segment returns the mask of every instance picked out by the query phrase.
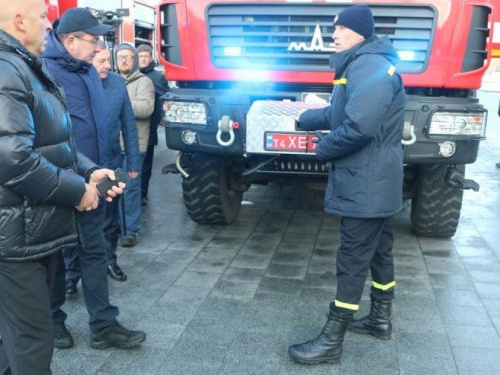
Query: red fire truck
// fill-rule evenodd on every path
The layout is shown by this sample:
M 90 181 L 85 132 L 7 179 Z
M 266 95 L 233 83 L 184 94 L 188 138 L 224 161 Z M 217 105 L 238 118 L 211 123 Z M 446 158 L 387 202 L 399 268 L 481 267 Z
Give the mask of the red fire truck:
M 156 39 L 157 15 L 155 7 L 159 4 L 160 0 L 108 0 L 104 1 L 98 0 L 46 0 L 49 8 L 49 19 L 53 21 L 58 18 L 68 9 L 74 7 L 84 7 L 93 9 L 99 11 L 102 16 L 102 21 L 114 26 L 114 32 L 113 37 L 116 37 L 115 43 L 128 42 L 137 46 L 146 43 L 156 48 L 157 43 Z
M 183 177 L 184 202 L 190 217 L 197 223 L 231 223 L 239 214 L 243 192 L 253 183 L 301 179 L 306 183 L 325 180 L 327 171 L 315 158 L 309 145 L 314 134 L 297 132 L 286 120 L 294 108 L 307 105 L 302 102 L 309 92 L 328 98 L 334 75 L 329 66 L 329 56 L 336 51 L 331 38 L 333 18 L 342 9 L 354 3 L 368 4 L 374 13 L 376 35 L 390 37 L 402 60 L 397 69 L 403 76 L 408 98 L 403 146 L 405 154 L 404 198 L 410 200 L 412 230 L 419 235 L 447 238 L 455 233 L 459 221 L 463 189 L 479 189 L 475 182 L 464 178 L 465 166 L 476 161 L 480 141 L 485 137 L 487 113 L 474 94 L 492 58 L 500 56 L 500 3 L 496 0 L 366 0 L 360 1 L 312 0 L 163 0 L 159 6 L 158 43 L 160 62 L 165 66 L 168 79 L 178 86 L 164 97 L 164 117 L 168 147 L 180 151 L 176 164 Z

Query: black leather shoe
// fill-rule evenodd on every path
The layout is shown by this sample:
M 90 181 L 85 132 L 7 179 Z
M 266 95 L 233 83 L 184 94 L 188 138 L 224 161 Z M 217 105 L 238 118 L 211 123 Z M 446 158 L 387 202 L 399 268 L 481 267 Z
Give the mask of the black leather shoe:
M 107 265 L 107 274 L 113 279 L 119 281 L 125 281 L 127 278 L 126 274 L 125 274 L 117 264 Z
M 67 281 L 66 282 L 66 294 L 69 295 L 73 295 L 78 293 L 77 284 L 75 281 L 69 280 Z
M 146 336 L 145 332 L 128 330 L 119 323 L 114 321 L 111 325 L 96 333 L 91 333 L 91 337 L 90 346 L 95 349 L 103 349 L 112 346 L 119 348 L 128 348 L 136 346 L 142 343 L 146 340 Z
M 70 348 L 74 346 L 74 342 L 72 337 L 69 331 L 65 325 L 64 323 L 54 323 L 54 344 L 55 348 L 59 349 L 63 349 Z
M 126 239 L 122 241 L 121 246 L 124 247 L 132 247 L 136 245 L 137 243 L 137 234 L 131 234 L 127 235 Z

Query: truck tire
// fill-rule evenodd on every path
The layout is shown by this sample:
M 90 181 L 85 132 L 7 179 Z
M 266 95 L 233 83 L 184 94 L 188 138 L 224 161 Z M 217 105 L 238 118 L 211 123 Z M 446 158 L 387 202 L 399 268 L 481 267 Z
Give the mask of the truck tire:
M 199 224 L 229 224 L 235 221 L 240 211 L 243 192 L 231 189 L 231 179 L 234 173 L 233 163 L 225 159 L 206 155 L 192 154 L 188 169 L 189 177 L 183 179 L 182 183 L 184 203 L 187 210 L 188 214 L 193 221 Z
M 411 208 L 411 221 L 413 232 L 420 236 L 442 238 L 448 238 L 455 234 L 459 221 L 463 194 L 463 190 L 459 188 L 455 188 L 448 186 L 445 182 L 445 177 L 448 167 L 447 165 L 433 164 L 428 165 L 422 165 L 418 167 L 416 196 L 412 199 Z M 465 166 L 460 164 L 457 168 L 457 173 L 464 175 Z

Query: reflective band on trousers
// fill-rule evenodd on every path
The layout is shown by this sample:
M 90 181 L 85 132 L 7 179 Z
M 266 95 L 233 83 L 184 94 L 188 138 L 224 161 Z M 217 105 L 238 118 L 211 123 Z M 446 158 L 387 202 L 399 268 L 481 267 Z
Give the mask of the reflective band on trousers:
M 386 291 L 391 288 L 395 287 L 396 283 L 395 281 L 391 281 L 393 282 L 384 285 L 374 282 L 373 283 L 374 288 L 381 290 Z
M 337 300 L 335 300 L 335 306 L 338 307 L 350 310 L 358 311 L 359 309 L 359 305 L 357 304 L 352 304 L 341 302 Z

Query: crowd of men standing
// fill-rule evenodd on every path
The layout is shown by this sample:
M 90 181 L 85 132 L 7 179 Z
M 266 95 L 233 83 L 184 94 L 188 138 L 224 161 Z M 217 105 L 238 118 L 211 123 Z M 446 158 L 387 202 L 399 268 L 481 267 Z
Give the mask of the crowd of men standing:
M 47 17 L 47 8 L 44 0 L 25 0 L 21 4 L 0 0 L 0 68 L 10 73 L 0 76 L 1 95 L 0 155 L 2 159 L 0 187 L 0 215 L 11 219 L 2 221 L 0 248 L 0 374 L 40 375 L 51 374 L 50 365 L 53 348 L 71 348 L 75 341 L 65 324 L 66 314 L 62 309 L 67 295 L 78 293 L 77 284 L 80 280 L 85 303 L 89 314 L 90 346 L 97 349 L 108 347 L 126 348 L 138 345 L 146 340 L 146 333 L 128 329 L 117 321 L 119 310 L 109 302 L 108 276 L 119 281 L 126 280 L 126 276 L 116 262 L 116 249 L 121 235 L 122 246 L 134 246 L 139 238 L 141 205 L 147 202 L 148 181 L 151 175 L 152 158 L 161 108 L 158 99 L 168 88 L 164 76 L 155 71 L 151 47 L 141 47 L 141 59 L 135 46 L 123 43 L 114 50 L 119 73 L 112 73 L 111 54 L 102 39 L 111 27 L 100 23 L 99 16 L 86 8 L 70 8 L 52 26 Z M 120 167 L 127 173 L 127 181 L 111 188 L 103 197 L 98 193 L 97 184 L 105 179 L 116 180 L 114 171 Z M 119 205 L 120 195 L 125 198 L 125 205 Z
M 147 339 L 144 332 L 127 329 L 117 321 L 118 308 L 110 304 L 107 274 L 118 282 L 127 279 L 116 260 L 116 249 L 121 235 L 123 246 L 136 246 L 140 229 L 140 206 L 147 203 L 148 184 L 160 111 L 157 98 L 168 89 L 164 78 L 154 70 L 151 48 L 123 43 L 114 49 L 119 74 L 111 72 L 111 55 L 99 38 L 110 30 L 99 22 L 99 15 L 83 8 L 69 8 L 54 27 L 48 22 L 45 0 L 0 1 L 0 161 L 0 342 L 0 374 L 25 375 L 49 375 L 53 347 L 70 348 L 75 342 L 65 324 L 66 314 L 62 309 L 67 294 L 77 293 L 77 281 L 81 279 L 85 304 L 89 313 L 90 347 L 98 349 L 108 347 L 127 348 L 139 345 Z M 329 307 L 326 324 L 317 338 L 289 347 L 288 353 L 293 360 L 305 364 L 340 363 L 346 330 L 388 340 L 392 334 L 391 317 L 395 286 L 392 249 L 394 240 L 392 218 L 402 207 L 403 160 L 402 139 L 405 108 L 405 92 L 401 76 L 395 71 L 399 58 L 389 39 L 375 35 L 375 22 L 370 7 L 363 5 L 352 5 L 335 16 L 333 39 L 337 50 L 330 61 L 335 68 L 334 89 L 331 102 L 323 108 L 304 111 L 294 118 L 302 130 L 331 130 L 317 142 L 316 157 L 323 162 L 336 164 L 330 169 L 324 211 L 340 216 L 340 246 L 337 253 L 337 295 Z M 370 313 L 361 319 L 354 319 L 369 271 L 372 277 Z M 115 180 L 113 169 L 121 166 L 128 176 L 126 184 L 120 183 L 101 194 L 96 185 L 105 179 Z M 125 210 L 116 202 L 125 200 Z

